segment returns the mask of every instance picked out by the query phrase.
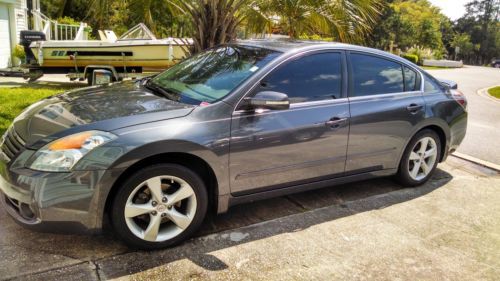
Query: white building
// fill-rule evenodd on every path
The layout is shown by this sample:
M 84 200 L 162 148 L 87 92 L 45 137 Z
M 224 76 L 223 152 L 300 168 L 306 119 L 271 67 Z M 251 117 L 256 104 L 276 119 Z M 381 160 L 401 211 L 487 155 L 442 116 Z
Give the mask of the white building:
M 4 68 L 12 66 L 12 59 L 11 55 L 13 49 L 19 41 L 19 31 L 28 29 L 28 6 L 27 2 L 30 2 L 32 6 L 35 10 L 40 8 L 39 0 L 0 0 L 0 68 Z

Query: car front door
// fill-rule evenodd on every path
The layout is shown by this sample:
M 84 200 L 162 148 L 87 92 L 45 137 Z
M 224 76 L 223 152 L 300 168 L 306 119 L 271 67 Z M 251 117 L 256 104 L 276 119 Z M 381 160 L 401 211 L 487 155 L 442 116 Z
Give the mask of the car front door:
M 415 69 L 388 58 L 364 53 L 350 52 L 349 56 L 349 74 L 350 80 L 349 94 L 351 118 L 349 141 L 346 165 L 346 175 L 380 170 L 397 168 L 400 156 L 416 125 L 425 118 L 425 104 L 421 87 L 421 76 Z
M 305 53 L 282 64 L 265 76 L 250 92 L 250 97 L 261 91 L 272 91 L 287 94 L 290 101 L 290 108 L 285 110 L 243 110 L 238 106 L 232 117 L 230 151 L 230 174 L 231 190 L 234 195 L 244 194 L 268 190 L 290 185 L 319 180 L 342 175 L 344 171 L 349 127 L 349 105 L 346 96 L 346 61 L 344 52 Z

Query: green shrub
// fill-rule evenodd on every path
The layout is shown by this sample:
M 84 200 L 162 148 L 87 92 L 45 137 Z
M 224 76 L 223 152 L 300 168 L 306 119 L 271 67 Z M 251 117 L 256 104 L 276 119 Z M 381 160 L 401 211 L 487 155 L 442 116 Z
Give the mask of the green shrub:
M 417 55 L 411 54 L 403 54 L 402 57 L 415 64 L 418 64 L 419 60 L 419 57 Z
M 424 60 L 431 59 L 436 59 L 435 53 L 432 49 L 428 48 L 421 47 L 417 45 L 415 45 L 406 51 L 406 55 L 416 55 L 418 58 L 418 64 L 421 65 L 422 65 Z
M 66 16 L 64 17 L 59 17 L 57 20 L 58 24 L 62 24 L 75 25 L 80 25 L 80 22 L 70 17 Z
M 23 61 L 26 57 L 25 50 L 24 52 L 24 47 L 20 45 L 16 45 L 14 49 L 13 48 L 12 56 L 17 58 Z

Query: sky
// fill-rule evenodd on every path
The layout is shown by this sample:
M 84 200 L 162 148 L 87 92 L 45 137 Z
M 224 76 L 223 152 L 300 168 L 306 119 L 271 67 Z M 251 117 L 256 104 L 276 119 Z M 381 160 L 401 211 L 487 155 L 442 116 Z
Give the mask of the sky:
M 455 20 L 461 17 L 465 13 L 465 9 L 464 5 L 469 2 L 471 2 L 471 0 L 430 0 L 431 3 L 436 6 L 440 8 L 441 8 L 442 12 L 453 20 Z

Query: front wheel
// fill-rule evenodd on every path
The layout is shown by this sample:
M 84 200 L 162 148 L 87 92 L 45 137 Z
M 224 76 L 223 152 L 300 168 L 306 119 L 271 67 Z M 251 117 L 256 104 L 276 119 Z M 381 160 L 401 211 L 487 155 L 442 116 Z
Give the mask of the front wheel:
M 163 164 L 148 167 L 131 176 L 123 185 L 114 198 L 111 213 L 111 221 L 114 229 L 120 238 L 133 247 L 147 250 L 163 248 L 177 244 L 191 236 L 200 226 L 206 214 L 208 202 L 208 197 L 205 185 L 197 174 L 183 166 L 171 164 Z
M 401 185 L 408 186 L 416 186 L 424 184 L 431 177 L 435 170 L 439 161 L 439 157 L 441 154 L 441 146 L 439 137 L 433 130 L 423 130 L 415 135 L 408 145 L 402 157 L 396 178 Z

